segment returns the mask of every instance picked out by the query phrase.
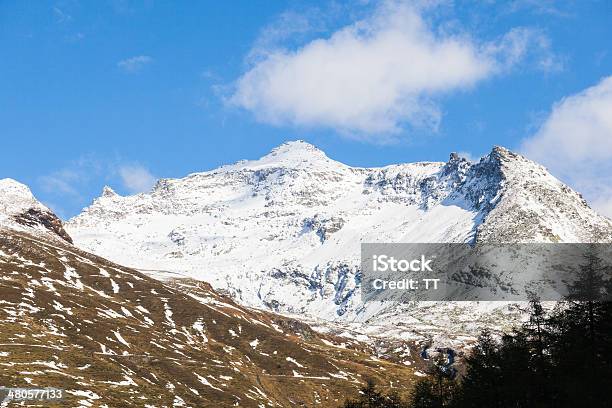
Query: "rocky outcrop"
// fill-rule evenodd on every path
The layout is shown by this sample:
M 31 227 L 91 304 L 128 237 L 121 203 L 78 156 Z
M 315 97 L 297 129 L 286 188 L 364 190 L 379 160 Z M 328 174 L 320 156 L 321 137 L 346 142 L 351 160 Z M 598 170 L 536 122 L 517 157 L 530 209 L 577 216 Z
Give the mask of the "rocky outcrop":
M 37 227 L 42 227 L 50 231 L 69 243 L 73 243 L 72 239 L 64 229 L 62 221 L 52 212 L 36 208 L 30 208 L 25 211 L 17 215 L 13 216 L 14 220 L 19 224 L 24 226 L 36 228 Z

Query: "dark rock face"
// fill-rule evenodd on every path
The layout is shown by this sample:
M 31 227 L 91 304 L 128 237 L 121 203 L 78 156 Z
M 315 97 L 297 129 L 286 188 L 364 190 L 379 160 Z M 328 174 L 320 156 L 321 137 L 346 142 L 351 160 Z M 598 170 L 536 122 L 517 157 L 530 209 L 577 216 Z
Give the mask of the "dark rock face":
M 325 218 L 316 213 L 314 217 L 308 218 L 303 221 L 303 226 L 305 230 L 315 231 L 317 235 L 320 239 L 321 243 L 325 242 L 332 234 L 340 230 L 344 225 L 345 221 L 340 217 L 333 217 Z
M 42 226 L 48 230 L 54 233 L 64 240 L 72 244 L 73 240 L 64 229 L 62 222 L 56 215 L 48 211 L 44 211 L 39 209 L 31 208 L 26 211 L 14 217 L 15 221 L 22 225 L 30 227 Z

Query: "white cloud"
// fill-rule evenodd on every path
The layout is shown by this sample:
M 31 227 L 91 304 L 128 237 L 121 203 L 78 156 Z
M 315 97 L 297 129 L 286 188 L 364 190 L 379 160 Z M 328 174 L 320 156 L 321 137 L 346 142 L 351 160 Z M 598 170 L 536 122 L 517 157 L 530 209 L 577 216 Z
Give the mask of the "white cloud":
M 139 71 L 146 65 L 154 61 L 150 56 L 141 55 L 139 56 L 135 56 L 118 62 L 117 65 L 119 68 L 128 73 L 135 73 Z
M 157 179 L 144 167 L 137 164 L 132 164 L 130 165 L 123 165 L 118 168 L 119 175 L 124 186 L 132 193 L 148 192 L 154 185 Z
M 49 175 L 41 176 L 39 182 L 45 192 L 50 192 L 67 194 L 74 195 L 78 195 L 78 192 L 73 185 L 74 182 L 78 180 L 78 175 L 68 170 L 64 170 L 56 172 Z
M 435 100 L 450 91 L 468 88 L 488 77 L 505 70 L 522 59 L 533 41 L 545 37 L 527 29 L 516 29 L 494 43 L 479 43 L 467 35 L 441 34 L 427 22 L 417 9 L 398 2 L 385 2 L 370 16 L 334 32 L 329 38 L 316 39 L 295 50 L 272 47 L 266 50 L 259 41 L 255 48 L 257 58 L 249 70 L 236 81 L 234 92 L 228 99 L 229 104 L 251 111 L 259 121 L 275 125 L 290 125 L 300 127 L 328 127 L 352 136 L 381 140 L 397 135 L 408 126 L 436 129 L 441 119 L 441 110 Z M 306 23 L 298 19 L 298 31 L 305 30 Z
M 502 37 L 499 41 L 486 44 L 484 47 L 487 54 L 494 57 L 499 72 L 508 71 L 524 60 L 528 60 L 538 70 L 548 73 L 562 71 L 564 60 L 552 52 L 550 39 L 541 30 L 527 27 L 517 27 L 512 29 Z
M 255 63 L 265 58 L 271 53 L 275 51 L 282 51 L 285 42 L 289 41 L 304 40 L 313 34 L 325 32 L 331 20 L 337 16 L 339 12 L 338 8 L 343 8 L 337 4 L 332 4 L 331 7 L 324 11 L 315 7 L 310 7 L 297 11 L 293 10 L 289 10 L 279 14 L 272 22 L 261 30 L 246 59 L 249 63 Z
M 75 160 L 69 162 L 64 168 L 39 177 L 38 182 L 43 191 L 57 195 L 69 195 L 79 199 L 82 195 L 81 188 L 93 177 L 101 172 L 102 167 L 99 161 L 90 155 L 85 155 Z
M 606 195 L 601 197 L 595 198 L 591 203 L 594 209 L 595 209 L 601 214 L 605 215 L 610 218 L 612 218 L 612 191 L 608 190 Z
M 601 80 L 598 84 L 579 93 L 565 98 L 554 105 L 552 111 L 536 133 L 522 143 L 522 151 L 529 157 L 546 165 L 550 170 L 582 192 L 600 212 L 612 217 L 612 146 L 612 75 Z

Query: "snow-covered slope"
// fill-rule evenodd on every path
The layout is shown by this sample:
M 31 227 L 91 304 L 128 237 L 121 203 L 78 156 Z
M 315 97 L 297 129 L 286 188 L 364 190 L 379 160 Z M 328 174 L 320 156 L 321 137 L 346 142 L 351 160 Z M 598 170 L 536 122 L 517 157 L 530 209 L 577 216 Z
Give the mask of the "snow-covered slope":
M 381 168 L 354 168 L 332 160 L 312 145 L 299 141 L 283 144 L 259 160 L 244 161 L 207 172 L 192 174 L 182 179 L 161 179 L 150 193 L 123 197 L 106 187 L 101 197 L 67 224 L 67 230 L 80 247 L 120 263 L 160 276 L 169 271 L 209 282 L 216 288 L 226 291 L 243 304 L 339 322 L 378 323 L 389 310 L 373 304 L 364 307 L 359 298 L 359 254 L 361 242 L 580 242 L 612 242 L 612 223 L 591 210 L 581 196 L 550 175 L 543 167 L 503 148 L 497 147 L 475 164 L 453 154 L 447 162 L 425 162 L 393 165 Z M 447 310 L 437 316 L 443 317 L 453 313 Z M 486 313 L 490 306 L 480 306 Z M 461 318 L 454 323 L 463 325 Z

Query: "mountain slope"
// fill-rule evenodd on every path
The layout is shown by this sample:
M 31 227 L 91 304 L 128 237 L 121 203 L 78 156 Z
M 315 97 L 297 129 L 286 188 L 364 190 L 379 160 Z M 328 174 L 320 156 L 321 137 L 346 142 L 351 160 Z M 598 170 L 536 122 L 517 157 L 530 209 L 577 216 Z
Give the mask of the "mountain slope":
M 220 406 L 336 406 L 370 377 L 387 387 L 413 377 L 413 368 L 376 359 L 368 347 L 357 342 L 348 342 L 317 334 L 301 323 L 272 314 L 245 309 L 216 293 L 205 283 L 180 279 L 163 283 L 140 273 L 79 250 L 51 231 L 36 226 L 13 228 L 3 224 L 0 228 L 0 380 L 2 386 L 41 387 L 50 386 L 67 389 L 67 399 L 72 406 Z
M 476 164 L 452 154 L 448 162 L 429 162 L 401 164 L 378 168 L 354 168 L 332 160 L 314 146 L 298 141 L 281 145 L 259 160 L 242 162 L 178 179 L 161 179 L 150 193 L 123 197 L 108 189 L 66 227 L 78 245 L 90 251 L 161 277 L 173 275 L 152 270 L 167 271 L 210 282 L 217 289 L 226 291 L 243 304 L 343 323 L 378 324 L 391 306 L 364 304 L 359 299 L 359 251 L 361 242 L 612 242 L 612 222 L 591 210 L 581 196 L 552 176 L 541 166 L 498 146 Z M 432 325 L 460 330 L 445 320 L 448 310 L 442 306 L 437 314 L 426 308 L 415 316 L 414 311 L 405 311 L 403 323 L 411 321 L 410 317 L 426 319 L 411 323 L 413 330 L 431 330 Z M 461 327 L 482 321 L 491 311 L 488 305 L 471 306 L 466 310 L 452 306 L 459 316 L 469 316 L 472 320 L 459 319 Z M 435 323 L 427 315 L 444 318 Z

